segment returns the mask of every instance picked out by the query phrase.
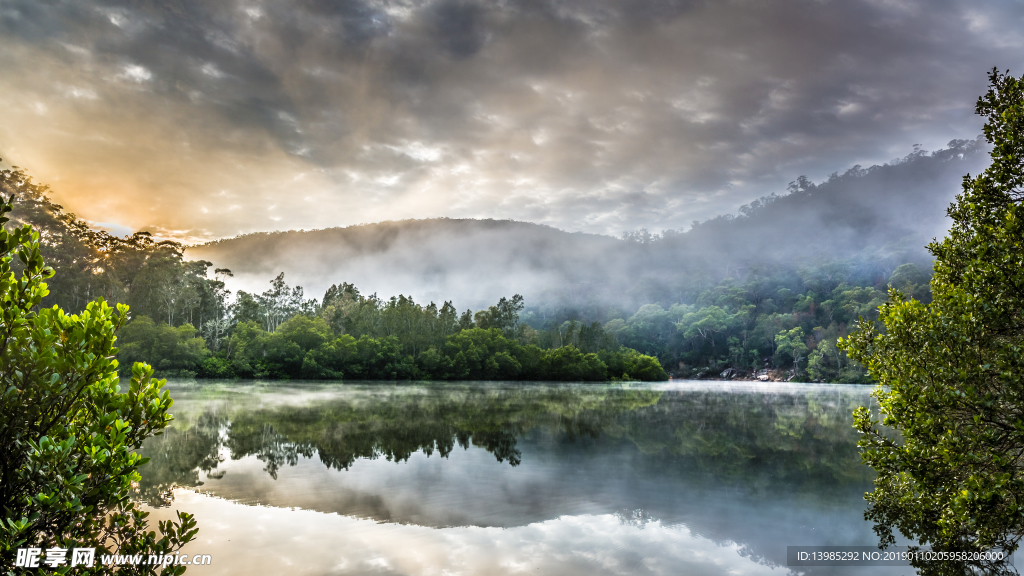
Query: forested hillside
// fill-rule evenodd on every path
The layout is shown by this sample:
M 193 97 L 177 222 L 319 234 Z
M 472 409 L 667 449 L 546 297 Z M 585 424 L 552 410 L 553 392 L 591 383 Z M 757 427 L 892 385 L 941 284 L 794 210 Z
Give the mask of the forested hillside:
M 322 299 L 306 299 L 302 287 L 290 287 L 279 273 L 269 289 L 258 295 L 240 291 L 232 297 L 221 279 L 231 277 L 230 269 L 215 269 L 209 279 L 210 261 L 184 261 L 180 243 L 154 240 L 144 232 L 120 239 L 94 230 L 48 199 L 49 188 L 35 183 L 22 169 L 0 171 L 0 192 L 15 199 L 18 210 L 13 225 L 30 223 L 40 232 L 42 256 L 56 270 L 45 305 L 57 304 L 75 313 L 96 297 L 129 304 L 133 318 L 118 332 L 119 362 L 126 371 L 137 361 L 152 363 L 160 375 L 238 378 L 509 380 L 598 380 L 621 379 L 662 380 L 668 377 L 656 359 L 621 346 L 595 323 L 583 332 L 590 335 L 572 344 L 540 347 L 534 331 L 519 322 L 522 297 L 501 298 L 496 306 L 458 314 L 451 303 L 421 305 L 402 295 L 384 301 L 375 294 L 366 297 L 348 282 L 329 288 Z
M 945 227 L 943 212 L 964 174 L 978 169 L 986 152 L 978 141 L 957 141 L 932 154 L 919 151 L 887 165 L 853 169 L 817 184 L 800 177 L 784 195 L 773 195 L 744 206 L 738 214 L 695 224 L 688 231 L 632 232 L 620 239 L 510 221 L 444 219 L 395 222 L 316 231 L 255 234 L 188 248 L 189 262 L 182 244 L 155 240 L 143 231 L 122 239 L 92 229 L 51 201 L 49 188 L 34 183 L 22 169 L 0 171 L 0 188 L 5 196 L 15 195 L 14 222 L 30 222 L 41 230 L 45 258 L 58 270 L 47 303 L 78 311 L 95 296 L 131 305 L 134 319 L 120 335 L 122 361 L 150 359 L 162 373 L 225 377 L 381 378 L 656 379 L 664 376 L 660 364 L 677 377 L 760 377 L 846 382 L 864 381 L 864 371 L 834 346 L 859 316 L 871 319 L 891 286 L 909 297 L 929 299 L 930 260 L 922 246 Z

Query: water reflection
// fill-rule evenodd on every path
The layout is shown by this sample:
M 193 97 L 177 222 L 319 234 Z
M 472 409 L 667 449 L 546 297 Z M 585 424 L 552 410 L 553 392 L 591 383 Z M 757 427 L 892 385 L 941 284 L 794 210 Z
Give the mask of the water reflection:
M 678 538 L 682 529 L 693 547 L 704 541 L 728 548 L 754 565 L 784 569 L 786 545 L 871 545 L 877 541 L 863 518 L 863 493 L 871 488 L 871 471 L 860 464 L 850 412 L 869 399 L 861 387 L 811 386 L 710 388 L 705 385 L 643 387 L 506 384 L 267 386 L 223 383 L 198 386 L 174 385 L 176 428 L 147 442 L 142 451 L 153 459 L 143 470 L 138 495 L 153 505 L 169 504 L 174 486 L 191 487 L 233 502 L 333 513 L 350 518 L 445 530 L 495 528 L 533 531 L 536 526 L 563 527 L 582 518 L 602 527 L 611 520 L 638 539 Z M 830 573 L 830 569 L 809 568 L 804 573 Z M 843 567 L 845 574 L 867 573 Z
M 257 386 L 251 391 L 232 386 L 207 385 L 176 390 L 178 421 L 166 434 L 149 439 L 141 452 L 152 459 L 141 484 L 141 496 L 155 505 L 165 500 L 172 486 L 203 486 L 197 475 L 201 471 L 214 478 L 213 470 L 223 461 L 222 448 L 228 449 L 234 461 L 252 455 L 265 464 L 265 471 L 276 480 L 281 466 L 296 466 L 300 456 L 311 459 L 315 454 L 326 467 L 346 471 L 360 459 L 405 462 L 415 452 L 447 458 L 456 446 L 468 449 L 471 445 L 482 448 L 513 467 L 522 461 L 516 438 L 539 426 L 554 426 L 570 440 L 583 436 L 599 438 L 603 425 L 619 414 L 655 404 L 663 393 L 649 390 L 573 388 L 569 386 L 547 387 L 502 388 L 491 385 L 420 388 L 364 385 L 338 389 L 315 387 L 294 389 L 273 387 L 269 396 L 311 397 L 306 405 L 252 405 L 237 396 L 249 394 L 267 395 L 268 390 Z M 182 432 L 181 415 L 188 415 L 190 426 Z
M 195 422 L 187 428 L 171 426 L 159 436 L 149 438 L 140 452 L 152 460 L 142 468 L 142 478 L 133 495 L 136 499 L 156 507 L 169 505 L 173 500 L 172 489 L 176 487 L 196 487 L 204 484 L 200 479 L 201 472 L 209 479 L 223 478 L 224 471 L 215 471 L 223 460 L 220 451 L 221 443 L 220 430 L 228 422 L 225 417 L 212 412 L 198 414 Z

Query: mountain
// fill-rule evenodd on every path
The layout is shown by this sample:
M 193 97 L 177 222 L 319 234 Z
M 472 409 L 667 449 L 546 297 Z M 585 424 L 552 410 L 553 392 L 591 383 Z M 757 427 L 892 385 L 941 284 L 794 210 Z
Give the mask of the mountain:
M 332 283 L 351 282 L 367 294 L 375 292 L 384 297 L 400 294 L 413 295 L 419 301 L 455 299 L 456 306 L 478 308 L 494 303 L 500 296 L 519 293 L 533 297 L 563 293 L 570 298 L 574 286 L 603 281 L 612 272 L 601 263 L 611 261 L 620 267 L 637 247 L 614 238 L 592 234 L 570 233 L 546 226 L 512 221 L 457 219 L 432 219 L 396 221 L 321 230 L 251 234 L 189 248 L 187 258 L 209 260 L 219 267 L 228 267 L 235 275 L 233 285 L 262 293 L 271 278 L 283 271 L 287 282 L 304 286 L 308 295 L 320 296 Z
M 620 239 L 593 234 L 567 232 L 542 225 L 511 221 L 456 219 L 409 220 L 318 230 L 250 234 L 190 247 L 185 255 L 233 270 L 232 288 L 262 292 L 280 271 L 290 285 L 303 285 L 308 296 L 320 296 L 332 283 L 351 282 L 363 291 L 386 297 L 402 293 L 422 302 L 453 299 L 456 307 L 477 309 L 518 292 L 530 303 L 559 302 L 577 305 L 595 301 L 628 304 L 685 300 L 685 286 L 745 275 L 767 267 L 795 268 L 806 262 L 825 259 L 854 259 L 865 273 L 886 278 L 900 263 L 931 261 L 923 245 L 949 228 L 945 210 L 960 188 L 963 175 L 979 173 L 988 162 L 987 146 L 980 140 L 952 140 L 947 148 L 931 153 L 918 150 L 903 159 L 865 169 L 857 166 L 816 184 L 800 176 L 783 195 L 768 196 L 741 208 L 739 216 L 725 215 L 693 226 L 690 230 L 648 234 L 645 230 Z

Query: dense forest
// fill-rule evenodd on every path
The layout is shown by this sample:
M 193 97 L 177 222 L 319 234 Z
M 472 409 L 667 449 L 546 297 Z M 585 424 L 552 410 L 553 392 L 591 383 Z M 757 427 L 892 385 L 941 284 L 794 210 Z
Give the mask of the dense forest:
M 124 367 L 141 360 L 152 363 L 161 375 L 231 378 L 462 379 L 570 380 L 663 379 L 668 377 L 792 379 L 827 382 L 867 382 L 864 370 L 835 346 L 860 316 L 872 320 L 891 287 L 908 297 L 929 301 L 930 262 L 900 241 L 836 253 L 822 252 L 791 259 L 777 255 L 756 260 L 695 258 L 693 246 L 735 231 L 776 221 L 794 205 L 834 203 L 835 189 L 884 173 L 885 169 L 852 171 L 817 186 L 800 178 L 785 196 L 767 197 L 742 208 L 740 218 L 719 218 L 680 232 L 624 234 L 623 239 L 597 238 L 637 262 L 672 259 L 673 275 L 622 273 L 617 278 L 632 282 L 617 301 L 602 295 L 585 296 L 588 282 L 580 283 L 580 298 L 547 298 L 527 304 L 519 294 L 477 311 L 457 311 L 451 300 L 421 304 L 405 294 L 388 298 L 364 294 L 350 282 L 332 283 L 320 299 L 308 297 L 301 286 L 289 286 L 282 271 L 263 292 L 226 289 L 233 272 L 205 260 L 186 261 L 183 244 L 155 240 L 145 231 L 121 238 L 93 229 L 49 199 L 50 190 L 17 168 L 0 172 L 0 192 L 15 199 L 14 223 L 32 223 L 40 232 L 45 259 L 57 270 L 45 303 L 76 312 L 96 296 L 130 305 L 132 318 L 119 334 L 119 359 Z M 958 157 L 947 150 L 940 154 L 912 156 L 902 162 L 948 163 Z M 975 144 L 965 141 L 952 150 L 974 154 Z M 601 254 L 580 254 L 579 267 Z

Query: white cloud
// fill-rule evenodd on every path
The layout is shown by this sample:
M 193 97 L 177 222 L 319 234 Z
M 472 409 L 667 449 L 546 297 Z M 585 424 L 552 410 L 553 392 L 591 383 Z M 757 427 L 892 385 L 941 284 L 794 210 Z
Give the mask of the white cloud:
M 385 145 L 384 148 L 391 150 L 396 153 L 420 162 L 435 162 L 442 158 L 443 152 L 443 148 L 436 146 L 429 146 L 421 142 L 415 141 L 413 142 L 405 142 L 400 145 Z
M 215 78 L 220 78 L 224 77 L 224 73 L 220 71 L 216 64 L 211 62 L 206 62 L 201 67 L 201 72 L 206 75 Z
M 77 99 L 96 100 L 98 97 L 95 91 L 90 88 L 84 87 L 70 86 L 64 93 L 69 97 Z
M 147 509 L 155 521 L 173 517 L 175 508 L 187 509 L 203 528 L 197 540 L 183 548 L 182 553 L 205 553 L 216 549 L 217 558 L 211 574 L 268 573 L 324 574 L 340 568 L 369 573 L 384 570 L 402 574 L 483 576 L 497 574 L 586 574 L 596 576 L 617 576 L 642 572 L 653 575 L 692 575 L 779 576 L 791 574 L 786 567 L 766 565 L 745 556 L 742 547 L 734 543 L 719 543 L 692 532 L 683 525 L 665 525 L 655 520 L 638 527 L 612 514 L 567 516 L 523 526 L 508 528 L 462 527 L 435 528 L 406 524 L 397 524 L 284 508 L 247 506 L 177 488 L 173 508 Z
M 129 64 L 124 66 L 121 73 L 118 77 L 138 83 L 146 82 L 153 78 L 152 72 L 143 66 L 135 64 Z

